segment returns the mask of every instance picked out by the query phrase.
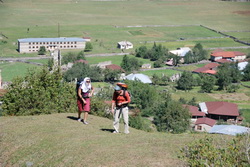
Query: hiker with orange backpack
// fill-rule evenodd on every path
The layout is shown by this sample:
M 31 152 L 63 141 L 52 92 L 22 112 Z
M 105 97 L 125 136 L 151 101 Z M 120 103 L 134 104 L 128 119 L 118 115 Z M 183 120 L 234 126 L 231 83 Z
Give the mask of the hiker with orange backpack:
M 130 102 L 131 101 L 129 92 L 127 90 L 128 86 L 126 84 L 122 83 L 117 83 L 114 89 L 115 90 L 113 94 L 111 112 L 113 113 L 114 117 L 114 119 L 113 126 L 115 130 L 113 133 L 119 133 L 119 123 L 121 115 L 122 115 L 124 120 L 124 124 L 125 128 L 124 129 L 124 133 L 127 134 L 129 133 L 129 120 L 128 111 L 129 113 L 128 105 Z
M 83 111 L 84 113 L 83 123 L 87 125 L 88 124 L 87 119 L 88 115 L 90 111 L 90 98 L 93 96 L 94 88 L 92 87 L 90 78 L 86 77 L 80 84 L 77 90 L 77 94 L 78 96 L 77 100 L 78 110 L 78 121 L 82 123 L 81 114 Z

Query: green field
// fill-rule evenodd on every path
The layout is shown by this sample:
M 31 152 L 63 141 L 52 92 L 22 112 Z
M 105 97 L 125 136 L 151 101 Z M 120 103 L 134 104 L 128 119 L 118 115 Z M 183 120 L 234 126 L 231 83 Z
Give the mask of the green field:
M 227 2 L 207 0 L 175 1 L 148 1 L 144 0 L 120 1 L 112 1 L 60 0 L 46 0 L 42 1 L 36 0 L 11 0 L 0 4 L 0 36 L 0 40 L 6 41 L 7 43 L 0 42 L 0 57 L 21 56 L 26 54 L 17 54 L 17 39 L 23 38 L 40 37 L 84 37 L 82 36 L 91 37 L 94 48 L 93 52 L 98 53 L 103 53 L 120 52 L 116 47 L 118 41 L 127 40 L 132 42 L 136 48 L 144 44 L 151 45 L 153 41 L 169 41 L 161 44 L 170 49 L 185 46 L 192 46 L 199 42 L 206 48 L 211 47 L 220 47 L 243 46 L 242 44 L 236 43 L 232 40 L 227 38 L 205 39 L 199 39 L 205 37 L 222 37 L 222 35 L 199 26 L 200 24 L 219 31 L 225 31 L 240 38 L 249 38 L 249 30 L 250 24 L 248 16 L 243 12 L 249 10 L 250 2 Z M 128 26 L 138 26 L 140 25 L 147 27 L 125 27 Z M 181 38 L 187 39 L 183 41 L 175 41 Z M 230 31 L 242 31 L 237 34 Z M 158 28 L 154 25 L 162 25 Z
M 192 141 L 204 137 L 204 134 L 173 134 L 154 132 L 150 133 L 130 128 L 130 134 L 126 135 L 122 133 L 120 134 L 112 134 L 112 120 L 91 115 L 89 118 L 89 125 L 84 125 L 75 120 L 77 113 L 71 113 L 66 113 L 46 115 L 34 116 L 4 117 L 0 117 L 0 146 L 0 162 L 1 166 L 28 166 L 28 164 L 33 164 L 33 166 L 68 166 L 83 167 L 81 166 L 92 167 L 102 166 L 109 167 L 149 167 L 156 166 L 163 167 L 186 166 L 184 162 L 177 158 L 180 153 L 180 149 Z M 209 137 L 226 140 L 233 137 L 226 135 L 212 135 Z M 123 127 L 121 123 L 121 131 Z

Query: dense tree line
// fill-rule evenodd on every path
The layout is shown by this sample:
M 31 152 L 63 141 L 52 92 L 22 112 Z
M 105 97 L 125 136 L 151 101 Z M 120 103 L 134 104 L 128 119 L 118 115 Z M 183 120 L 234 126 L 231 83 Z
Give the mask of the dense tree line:
M 135 50 L 135 55 L 136 57 L 140 57 L 145 59 L 149 59 L 152 61 L 154 61 L 154 67 L 156 68 L 161 67 L 165 65 L 164 62 L 167 60 L 173 60 L 173 65 L 175 66 L 180 63 L 181 57 L 170 53 L 168 49 L 160 44 L 161 45 L 157 45 L 154 43 L 153 47 L 150 49 L 149 50 L 146 46 L 142 46 Z M 199 43 L 197 44 L 196 44 L 192 50 L 185 55 L 184 59 L 184 63 L 187 64 L 191 63 L 195 63 L 199 61 L 208 59 L 208 52 L 202 48 L 204 47 Z

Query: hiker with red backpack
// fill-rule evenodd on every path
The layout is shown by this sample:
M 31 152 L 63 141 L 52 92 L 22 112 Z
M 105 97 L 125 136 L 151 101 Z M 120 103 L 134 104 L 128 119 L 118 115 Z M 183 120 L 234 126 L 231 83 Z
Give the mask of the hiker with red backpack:
M 128 111 L 129 113 L 128 105 L 130 102 L 131 101 L 129 92 L 127 90 L 128 86 L 126 84 L 122 83 L 117 83 L 117 84 L 114 89 L 115 90 L 113 94 L 111 112 L 113 113 L 114 117 L 114 119 L 113 126 L 115 130 L 113 133 L 119 133 L 119 123 L 121 115 L 122 115 L 124 120 L 124 124 L 125 128 L 124 129 L 124 133 L 127 134 L 129 133 L 129 120 Z
M 78 99 L 77 97 L 78 113 L 78 121 L 80 122 L 84 121 L 82 122 L 87 125 L 88 124 L 87 119 L 88 115 L 90 111 L 90 98 L 93 96 L 94 88 L 92 87 L 90 78 L 86 77 L 79 85 L 78 89 L 77 87 L 77 91 Z M 81 117 L 81 113 L 84 112 L 84 117 L 82 121 Z

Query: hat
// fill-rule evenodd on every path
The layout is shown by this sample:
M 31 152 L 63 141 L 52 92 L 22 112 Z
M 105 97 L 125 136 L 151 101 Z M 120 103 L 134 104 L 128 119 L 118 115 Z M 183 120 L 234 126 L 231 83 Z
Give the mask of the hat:
M 118 91 L 121 90 L 121 87 L 117 85 L 114 87 L 114 90 Z

